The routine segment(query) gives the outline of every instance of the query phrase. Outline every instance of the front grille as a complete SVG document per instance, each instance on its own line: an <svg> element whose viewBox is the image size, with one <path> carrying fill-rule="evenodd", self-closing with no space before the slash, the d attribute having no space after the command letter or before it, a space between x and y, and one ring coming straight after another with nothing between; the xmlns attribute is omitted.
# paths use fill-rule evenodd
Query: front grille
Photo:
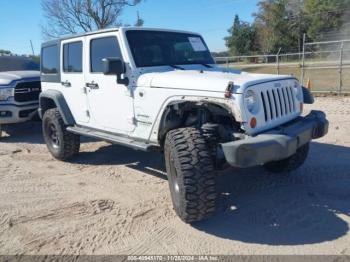
<svg viewBox="0 0 350 262"><path fill-rule="evenodd" d="M19 102L23 102L36 101L38 100L40 92L41 92L41 82L39 81L35 81L33 82L22 82L17 84L15 88L15 92L14 97L15 101Z"/></svg>
<svg viewBox="0 0 350 262"><path fill-rule="evenodd" d="M267 122L287 116L293 114L298 110L296 106L296 102L294 94L293 87L288 86L286 87L278 87L262 91L260 93L264 110L265 121Z"/></svg>

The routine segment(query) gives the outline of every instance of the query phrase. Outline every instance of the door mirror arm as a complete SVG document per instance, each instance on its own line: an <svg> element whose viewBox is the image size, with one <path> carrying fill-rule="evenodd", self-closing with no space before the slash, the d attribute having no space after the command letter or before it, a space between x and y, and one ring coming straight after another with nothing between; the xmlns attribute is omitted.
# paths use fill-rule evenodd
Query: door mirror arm
<svg viewBox="0 0 350 262"><path fill-rule="evenodd" d="M117 82L118 84L122 84L128 86L129 84L129 78L127 77L122 78L120 73L119 75L118 73L117 78Z"/></svg>

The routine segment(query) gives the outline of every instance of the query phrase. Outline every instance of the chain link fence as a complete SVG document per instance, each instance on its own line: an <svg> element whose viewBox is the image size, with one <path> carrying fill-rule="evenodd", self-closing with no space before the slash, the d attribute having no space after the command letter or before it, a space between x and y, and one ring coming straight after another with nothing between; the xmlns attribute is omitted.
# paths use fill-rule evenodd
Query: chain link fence
<svg viewBox="0 0 350 262"><path fill-rule="evenodd" d="M302 52L290 53L282 53L261 55L223 57L216 57L216 62L220 65L254 73L292 75L296 76L304 86L310 80L312 84L311 88L313 92L342 93L350 93L350 40L343 40L341 41L332 41L324 42L304 43Z"/></svg>

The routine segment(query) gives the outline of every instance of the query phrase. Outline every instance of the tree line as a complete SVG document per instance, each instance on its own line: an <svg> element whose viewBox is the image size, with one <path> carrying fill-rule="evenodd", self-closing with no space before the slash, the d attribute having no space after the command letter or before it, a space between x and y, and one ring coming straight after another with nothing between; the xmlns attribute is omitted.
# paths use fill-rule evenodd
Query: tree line
<svg viewBox="0 0 350 262"><path fill-rule="evenodd" d="M0 49L0 56L3 55L12 55L11 51L9 50Z"/></svg>
<svg viewBox="0 0 350 262"><path fill-rule="evenodd" d="M45 38L55 38L69 34L75 34L81 32L86 32L103 29L109 27L122 25L120 18L122 13L126 7L132 7L137 5L143 0L42 0L41 4L42 6L45 22L42 26L42 31ZM144 22L138 12L134 26L143 26Z"/></svg>
<svg viewBox="0 0 350 262"><path fill-rule="evenodd" d="M255 20L251 23L243 21L236 15L232 26L228 31L229 35L224 39L231 55L243 55L261 53L277 53L280 48L284 52L293 52L301 50L303 42L303 36L305 33L307 41L329 40L330 37L341 37L337 34L333 33L343 31L343 36L350 33L348 24L350 20L350 0L261 0L258 4L258 11L253 14Z"/></svg>

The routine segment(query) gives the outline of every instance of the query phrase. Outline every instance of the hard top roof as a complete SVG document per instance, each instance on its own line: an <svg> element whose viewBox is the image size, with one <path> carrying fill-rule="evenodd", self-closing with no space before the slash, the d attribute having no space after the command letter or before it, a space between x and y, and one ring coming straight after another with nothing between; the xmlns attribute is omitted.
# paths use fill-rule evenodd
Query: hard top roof
<svg viewBox="0 0 350 262"><path fill-rule="evenodd" d="M105 29L89 32L82 33L80 34L76 34L64 36L60 38L55 39L42 43L42 46L49 46L55 44L64 40L72 39L84 36L111 32L115 32L121 30L127 31L131 30L146 31L160 31L180 33L193 34L198 35L198 33L180 30L165 29L159 28L155 28L135 27L114 27L116 28L111 28Z"/></svg>

